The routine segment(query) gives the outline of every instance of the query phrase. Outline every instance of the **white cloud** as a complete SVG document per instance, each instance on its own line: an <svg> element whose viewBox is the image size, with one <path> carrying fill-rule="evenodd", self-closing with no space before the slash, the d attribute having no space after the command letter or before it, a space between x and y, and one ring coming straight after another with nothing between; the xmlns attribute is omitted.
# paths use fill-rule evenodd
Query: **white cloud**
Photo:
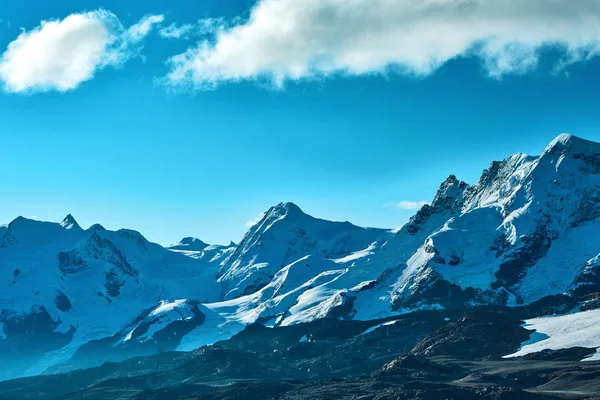
<svg viewBox="0 0 600 400"><path fill-rule="evenodd" d="M197 25L198 27L198 34L203 35L209 34L213 34L217 33L220 29L225 29L227 25L224 18L207 18L205 19L199 20ZM233 20L235 23L238 19L237 18Z"/></svg>
<svg viewBox="0 0 600 400"><path fill-rule="evenodd" d="M246 21L235 20L230 27L221 25L212 40L203 40L186 52L169 59L171 70L166 79L168 84L199 89L211 88L221 83L245 80L267 79L280 86L287 81L337 75L356 75L393 72L421 76L428 75L450 60L459 57L479 57L489 76L499 77L506 74L525 73L537 67L541 50L551 47L562 51L562 65L594 57L600 53L600 0L302 0L259 0Z"/></svg>
<svg viewBox="0 0 600 400"><path fill-rule="evenodd" d="M171 38L173 39L188 38L195 26L191 24L185 24L179 26L173 23L159 30L159 35L164 38Z"/></svg>
<svg viewBox="0 0 600 400"><path fill-rule="evenodd" d="M159 35L164 38L171 39L188 39L195 36L202 36L216 33L219 29L224 27L225 21L221 18L208 18L199 21L194 24L188 24L178 25L173 23L168 26L164 27L159 31Z"/></svg>
<svg viewBox="0 0 600 400"><path fill-rule="evenodd" d="M154 25L162 23L164 20L164 15L148 15L143 18L138 23L131 26L127 31L127 37L129 41L134 42L138 42L148 35L152 29Z"/></svg>
<svg viewBox="0 0 600 400"><path fill-rule="evenodd" d="M400 209L407 210L417 210L429 203L426 201L408 201L404 200L406 201L401 201L397 203L388 204L385 206L393 206Z"/></svg>
<svg viewBox="0 0 600 400"><path fill-rule="evenodd" d="M162 21L162 16L146 16L137 24L125 29L114 14L104 9L90 12L72 14L61 20L42 21L39 26L29 31L23 31L15 40L10 43L0 59L0 77L6 91L18 93L55 90L63 92L77 88L81 83L91 79L97 71L108 66L119 66L138 53L140 48L139 43L149 32L154 24Z"/></svg>

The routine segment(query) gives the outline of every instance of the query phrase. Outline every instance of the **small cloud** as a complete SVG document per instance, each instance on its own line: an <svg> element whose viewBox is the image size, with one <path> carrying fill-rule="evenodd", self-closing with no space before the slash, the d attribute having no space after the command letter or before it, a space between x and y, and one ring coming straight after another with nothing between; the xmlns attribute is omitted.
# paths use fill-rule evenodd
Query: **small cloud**
<svg viewBox="0 0 600 400"><path fill-rule="evenodd" d="M221 17L217 18L206 18L198 21L198 33L201 35L216 34L220 29L224 29L226 22L224 18Z"/></svg>
<svg viewBox="0 0 600 400"><path fill-rule="evenodd" d="M154 25L162 23L164 20L164 15L146 15L137 23L131 26L127 31L127 36L130 41L136 43L142 40L146 36L147 36L152 29Z"/></svg>
<svg viewBox="0 0 600 400"><path fill-rule="evenodd" d="M384 205L387 207L394 207L399 209L408 210L417 210L428 204L428 202L423 200L421 201L409 201L405 200L395 203L389 203Z"/></svg>
<svg viewBox="0 0 600 400"><path fill-rule="evenodd" d="M173 39L184 39L189 37L191 32L194 28L194 25L190 24L186 24L179 26L173 23L159 30L159 34L162 38Z"/></svg>
<svg viewBox="0 0 600 400"><path fill-rule="evenodd" d="M248 229L251 228L260 222L263 218L265 214L266 213L262 213L253 220L250 220L246 222L246 226Z"/></svg>
<svg viewBox="0 0 600 400"><path fill-rule="evenodd" d="M108 66L119 67L131 58L138 56L141 49L140 42L151 30L154 25L163 21L163 15L148 15L127 29L121 23L114 13L100 9L95 11L80 13L73 13L61 20L51 20L41 21L40 25L29 31L23 29L20 35L8 45L7 49L0 57L0 78L6 91L16 93L56 91L64 92L76 89L80 84L93 78L96 72Z"/></svg>
<svg viewBox="0 0 600 400"><path fill-rule="evenodd" d="M192 37L215 34L219 29L223 27L225 22L223 18L208 18L200 20L194 24L188 24L178 25L173 23L159 30L159 34L162 38L169 39L188 39Z"/></svg>

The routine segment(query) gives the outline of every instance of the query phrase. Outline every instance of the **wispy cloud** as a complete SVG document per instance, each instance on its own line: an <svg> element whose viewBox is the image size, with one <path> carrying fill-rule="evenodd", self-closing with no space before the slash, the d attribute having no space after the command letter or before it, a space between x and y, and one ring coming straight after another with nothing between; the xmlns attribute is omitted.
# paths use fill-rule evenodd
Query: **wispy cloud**
<svg viewBox="0 0 600 400"><path fill-rule="evenodd" d="M52 20L42 21L39 26L29 31L23 31L8 47L0 58L0 78L6 91L18 93L56 90L63 92L75 89L83 82L90 80L97 71L109 66L119 66L138 54L141 47L140 43L153 27L165 18L161 15L149 15L127 29L120 22L116 15L106 10L98 10L84 13L74 13L61 20Z"/></svg>
<svg viewBox="0 0 600 400"><path fill-rule="evenodd" d="M150 32L156 24L161 24L164 20L164 15L148 15L143 17L139 22L133 25L127 30L125 34L125 38L128 42L132 43L136 43L140 41L146 37Z"/></svg>
<svg viewBox="0 0 600 400"><path fill-rule="evenodd" d="M191 34L195 27L195 25L191 24L178 25L174 23L160 29L159 34L162 38L175 39L188 38Z"/></svg>
<svg viewBox="0 0 600 400"><path fill-rule="evenodd" d="M198 21L193 24L188 24L178 25L173 23L159 30L159 35L164 38L169 39L188 39L194 37L209 35L213 35L218 31L225 28L225 21L221 18L207 18Z"/></svg>
<svg viewBox="0 0 600 400"><path fill-rule="evenodd" d="M394 207L399 209L408 210L417 210L421 208L425 205L429 203L428 202L423 200L421 201L412 201L405 200L395 203L388 203L384 205L387 207Z"/></svg>
<svg viewBox="0 0 600 400"><path fill-rule="evenodd" d="M247 221L246 224L246 226L248 229L254 226L260 222L263 218L265 214L263 213L262 213L255 218L255 219Z"/></svg>
<svg viewBox="0 0 600 400"><path fill-rule="evenodd" d="M429 0L425 1L403 0L259 0L246 19L233 20L228 26L222 25L213 38L200 41L195 47L170 59L169 63L171 70L165 81L173 86L209 89L226 82L265 79L280 87L287 81L342 75L351 76L378 73L397 73L420 76L428 75L450 60L460 57L478 57L487 74L493 77L525 73L537 67L541 51L549 47L562 52L561 66L591 58L600 54L600 0Z"/></svg>

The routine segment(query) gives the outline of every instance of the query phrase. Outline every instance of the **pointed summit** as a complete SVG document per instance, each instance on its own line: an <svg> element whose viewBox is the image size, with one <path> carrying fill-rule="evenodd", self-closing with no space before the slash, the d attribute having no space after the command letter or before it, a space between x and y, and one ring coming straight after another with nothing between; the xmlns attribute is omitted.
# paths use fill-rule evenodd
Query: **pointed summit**
<svg viewBox="0 0 600 400"><path fill-rule="evenodd" d="M463 181L458 180L455 175L450 175L440 186L431 204L432 208L441 207L450 209L459 208L462 206L464 193L468 185Z"/></svg>
<svg viewBox="0 0 600 400"><path fill-rule="evenodd" d="M30 219L28 219L22 216L18 216L12 221L8 224L8 228L9 227L13 226L17 224L21 224L27 221L30 221Z"/></svg>
<svg viewBox="0 0 600 400"><path fill-rule="evenodd" d="M74 218L71 214L68 214L63 220L60 224L63 228L70 230L73 229L81 229L80 227Z"/></svg>
<svg viewBox="0 0 600 400"><path fill-rule="evenodd" d="M290 202L282 202L274 206L270 207L267 211L262 213L256 220L250 222L246 225L250 228L249 232L265 231L278 221L293 221L297 222L304 219L315 219L304 212L295 204Z"/></svg>
<svg viewBox="0 0 600 400"><path fill-rule="evenodd" d="M291 202L282 202L272 207L264 214L264 219L274 219L272 218L281 219L291 219L295 220L303 218L314 218L307 214L302 211L300 207L295 204Z"/></svg>
<svg viewBox="0 0 600 400"><path fill-rule="evenodd" d="M561 144L565 144L573 140L573 138L578 139L579 139L570 134L564 133L563 133L559 135L547 146L549 147L553 147L556 145Z"/></svg>
<svg viewBox="0 0 600 400"><path fill-rule="evenodd" d="M295 204L291 202L282 202L277 205L272 207L269 211L268 213L270 212L274 212L279 214L292 215L305 215L305 214L300 208L300 207Z"/></svg>

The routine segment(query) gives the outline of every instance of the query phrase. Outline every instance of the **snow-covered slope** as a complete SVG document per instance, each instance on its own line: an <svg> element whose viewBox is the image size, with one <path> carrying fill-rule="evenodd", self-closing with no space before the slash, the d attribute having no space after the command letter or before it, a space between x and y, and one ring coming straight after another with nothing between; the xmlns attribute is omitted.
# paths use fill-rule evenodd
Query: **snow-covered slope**
<svg viewBox="0 0 600 400"><path fill-rule="evenodd" d="M521 356L546 350L553 350L566 349L574 347L600 348L600 310L591 310L571 314L556 316L548 316L527 320L523 326L528 329L534 330L528 341L524 342L518 351L504 357L509 358ZM596 361L600 360L600 351L595 354L583 360L588 361Z"/></svg>
<svg viewBox="0 0 600 400"><path fill-rule="evenodd" d="M320 260L343 258L356 251L365 249L385 231L378 229L361 228L346 222L333 222L314 218L304 213L299 207L292 203L282 203L269 209L256 224L252 226L240 243L222 264L219 281L223 286L225 300L253 293L267 285L282 268L289 264L309 255Z"/></svg>
<svg viewBox="0 0 600 400"><path fill-rule="evenodd" d="M430 233L406 262L406 267L399 268L375 289L388 295L395 308L405 307L412 308L437 304L453 306L492 302L511 305L532 302L546 296L566 292L584 284L584 272L588 277L595 274L593 259L599 253L600 245L600 174L600 145L568 135L562 135L553 140L538 158L519 154L493 164L483 173L479 182L473 186L464 185L451 197L453 206L444 213L450 217ZM412 226L422 211L397 235L411 234ZM438 215L425 208L426 215ZM402 242L395 246L405 247Z"/></svg>
<svg viewBox="0 0 600 400"><path fill-rule="evenodd" d="M318 243L310 240L320 234L297 234L287 227L272 229L291 215L300 221L304 215L295 207L281 205L270 210L250 231L239 246L223 264L220 281L224 283L226 302L216 305L230 320L248 323L258 321L286 325L334 315L349 318L371 319L422 308L461 307L477 304L494 304L515 305L532 302L547 296L588 288L596 283L596 268L600 245L600 174L600 145L569 135L560 135L537 157L518 154L490 165L476 185L469 185L452 175L442 184L430 205L425 205L398 233L379 231L343 254L330 257L332 233L328 232Z"/></svg>
<svg viewBox="0 0 600 400"><path fill-rule="evenodd" d="M234 293L246 291L254 300L247 307L255 307L253 314L260 318L260 308L269 316L280 310L268 306L277 294L291 292L299 297L311 282L319 282L318 272L324 272L324 277L335 277L338 263L362 257L361 251L367 253L372 241L386 231L360 228L351 224L324 221L306 215L295 205L287 203L271 208L239 245L232 243L227 246L207 245L197 239L187 238L167 249L147 241L140 233L130 230L108 231L98 224L84 231L70 215L60 224L18 218L3 229L0 256L1 273L4 277L0 284L0 321L3 327L0 347L19 349L15 354L31 353L17 369L7 372L6 376L41 373L46 369L89 366L90 358L99 362L175 348L187 350L228 338L256 319L238 317L242 311L213 302L226 298L235 298ZM293 262L312 257L315 265L290 268L282 268L287 261ZM165 342L165 331L176 336ZM39 349L31 343L48 343ZM297 297L291 295L289 307ZM233 302L244 302L244 296ZM168 313L156 312L168 308Z"/></svg>
<svg viewBox="0 0 600 400"><path fill-rule="evenodd" d="M4 339L0 341L0 355L13 356L12 351L27 361L27 368L22 368L21 373L27 371L47 353L60 350L63 358L69 356L82 344L114 334L128 324L144 310L163 300L189 297L203 302L219 300L220 292L216 279L217 267L203 261L167 250L146 240L141 234L131 230L108 231L97 224L84 231L70 215L60 224L17 218L6 227L0 243L0 319Z"/></svg>

